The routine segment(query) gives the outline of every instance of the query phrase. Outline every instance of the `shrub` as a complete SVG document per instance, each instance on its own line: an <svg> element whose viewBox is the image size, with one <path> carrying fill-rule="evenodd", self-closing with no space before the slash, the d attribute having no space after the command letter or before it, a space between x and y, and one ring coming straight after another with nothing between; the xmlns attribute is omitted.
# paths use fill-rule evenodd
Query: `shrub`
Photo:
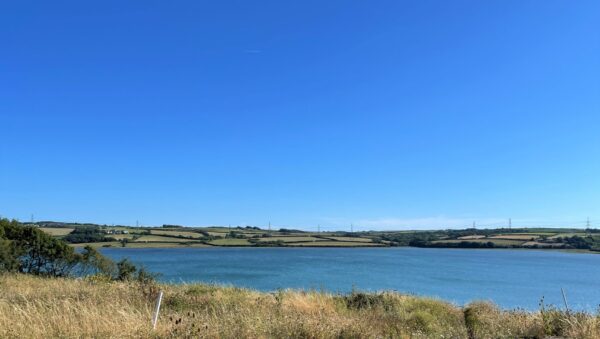
<svg viewBox="0 0 600 339"><path fill-rule="evenodd" d="M79 254L64 241L55 238L32 226L24 226L16 221L10 221L6 219L0 219L0 272L17 272L38 275L43 275L59 277L77 275L84 276L91 275L104 276L114 280L136 280L142 283L154 282L156 276L152 274L143 268L139 268L125 258L116 264L90 246L86 246Z"/></svg>
<svg viewBox="0 0 600 339"><path fill-rule="evenodd" d="M384 294L372 294L353 291L352 293L343 297L345 301L348 308L355 309L366 309L374 307L384 305Z"/></svg>

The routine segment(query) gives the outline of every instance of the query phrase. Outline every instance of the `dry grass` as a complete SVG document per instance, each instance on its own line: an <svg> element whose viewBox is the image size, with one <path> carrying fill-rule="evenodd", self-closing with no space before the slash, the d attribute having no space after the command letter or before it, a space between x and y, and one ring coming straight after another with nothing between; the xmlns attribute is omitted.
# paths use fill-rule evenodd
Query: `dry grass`
<svg viewBox="0 0 600 339"><path fill-rule="evenodd" d="M211 241L210 244L221 246L248 246L253 245L246 239L228 238L224 238L222 239L216 239Z"/></svg>
<svg viewBox="0 0 600 339"><path fill-rule="evenodd" d="M492 304L484 302L477 302L469 305L464 311L466 324L471 338L538 338L553 337L589 339L595 339L600 338L600 316L583 313L568 313L552 308L533 313L519 310L507 311L502 311Z"/></svg>
<svg viewBox="0 0 600 339"><path fill-rule="evenodd" d="M71 233L74 229L72 228L62 228L44 227L40 227L39 229L44 232L53 236L65 236Z"/></svg>
<svg viewBox="0 0 600 339"><path fill-rule="evenodd" d="M488 303L474 303L464 309L441 301L392 293L371 294L355 293L344 296L316 292L286 291L263 293L250 290L206 285L140 285L136 283L109 282L98 279L51 279L20 275L2 275L0 279L0 338L41 338L45 337L76 338L324 338L538 338L550 335L578 338L600 338L599 317L586 314L569 315L553 310L537 312L502 311ZM153 332L150 322L155 295L159 289L164 290L165 296L157 329Z"/></svg>
<svg viewBox="0 0 600 339"><path fill-rule="evenodd" d="M18 275L0 276L0 337L5 338L93 337L141 337L149 333L146 319L151 315L151 306L137 293L132 293L131 286L124 284L95 284L81 280L45 279Z"/></svg>
<svg viewBox="0 0 600 339"><path fill-rule="evenodd" d="M482 235L468 235L470 236L465 236L459 237L456 239L463 240L480 239L486 238L486 236Z"/></svg>

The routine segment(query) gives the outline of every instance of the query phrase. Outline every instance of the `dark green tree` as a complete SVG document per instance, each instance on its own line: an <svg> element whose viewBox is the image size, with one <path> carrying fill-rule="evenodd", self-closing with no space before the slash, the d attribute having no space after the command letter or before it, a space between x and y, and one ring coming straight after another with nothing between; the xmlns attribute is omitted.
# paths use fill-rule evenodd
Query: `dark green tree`
<svg viewBox="0 0 600 339"><path fill-rule="evenodd" d="M135 278L135 274L137 270L136 266L132 263L126 258L121 260L116 264L117 268L117 274L116 279L119 280L123 281L127 280L131 280Z"/></svg>
<svg viewBox="0 0 600 339"><path fill-rule="evenodd" d="M104 275L109 277L113 277L117 274L117 269L116 265L113 261L108 258L104 256L94 248L88 245L89 246L85 246L81 254L80 274L83 275L99 274Z"/></svg>

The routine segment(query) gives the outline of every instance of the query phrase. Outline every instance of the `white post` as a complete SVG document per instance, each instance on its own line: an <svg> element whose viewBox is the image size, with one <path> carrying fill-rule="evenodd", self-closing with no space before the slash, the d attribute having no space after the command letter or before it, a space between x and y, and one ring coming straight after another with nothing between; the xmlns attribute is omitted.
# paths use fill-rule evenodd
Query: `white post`
<svg viewBox="0 0 600 339"><path fill-rule="evenodd" d="M160 290L159 295L157 301L153 318L152 322L153 326L153 329L156 329L156 326L158 318L160 308L163 295L163 292L161 291Z"/></svg>
<svg viewBox="0 0 600 339"><path fill-rule="evenodd" d="M563 288L561 288L561 291L562 295L566 310L567 314L569 313L569 309L566 296Z"/></svg>

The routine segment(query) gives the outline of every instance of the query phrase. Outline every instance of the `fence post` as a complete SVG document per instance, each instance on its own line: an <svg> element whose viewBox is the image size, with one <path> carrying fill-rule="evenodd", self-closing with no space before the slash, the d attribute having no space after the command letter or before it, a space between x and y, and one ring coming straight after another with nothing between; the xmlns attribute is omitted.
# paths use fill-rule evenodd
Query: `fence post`
<svg viewBox="0 0 600 339"><path fill-rule="evenodd" d="M563 288L561 286L561 291L562 295L566 310L567 314L569 313L569 309L566 296Z"/></svg>
<svg viewBox="0 0 600 339"><path fill-rule="evenodd" d="M164 292L160 291L158 296L154 313L152 322L153 328L154 329L156 329L156 326L160 309L163 293Z"/></svg>

